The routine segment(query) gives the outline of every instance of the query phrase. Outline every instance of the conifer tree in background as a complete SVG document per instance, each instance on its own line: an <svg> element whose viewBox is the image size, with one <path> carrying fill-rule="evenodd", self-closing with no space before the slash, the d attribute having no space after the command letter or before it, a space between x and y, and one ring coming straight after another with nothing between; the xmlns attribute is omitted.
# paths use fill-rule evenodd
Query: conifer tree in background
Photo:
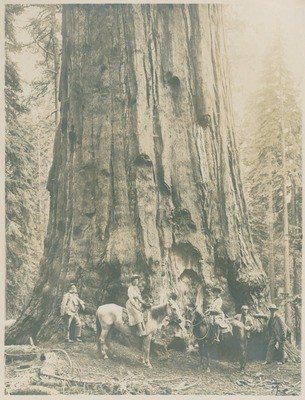
<svg viewBox="0 0 305 400"><path fill-rule="evenodd" d="M35 262L39 248L37 241L37 227L35 216L37 209L35 186L36 174L35 151L32 132L27 130L20 122L20 118L28 111L23 103L21 82L16 65L12 60L12 55L20 49L15 37L14 24L14 18L23 12L24 7L20 5L7 5L5 17L5 33L6 37L5 48L6 54L5 73L6 127L6 161L5 165L6 181L6 263L7 270L6 281L7 314L9 318L17 316L27 297L29 291L33 286L33 279L37 274L37 262Z"/></svg>
<svg viewBox="0 0 305 400"><path fill-rule="evenodd" d="M49 206L49 194L46 189L46 184L52 158L52 152L57 122L58 96L58 82L60 50L59 42L60 30L59 15L62 7L55 5L27 6L15 5L7 5L5 19L6 49L5 89L6 103L6 209L7 283L6 291L7 313L7 318L16 318L24 306L33 287L38 271L43 249L43 243L47 226ZM37 60L34 74L27 94L23 94L23 82L13 61L14 55L22 50L26 52L34 52ZM22 38L17 41L14 25L22 25L17 18L30 19L26 28L30 36L30 43L24 43Z"/></svg>
<svg viewBox="0 0 305 400"><path fill-rule="evenodd" d="M31 82L31 90L26 102L31 112L22 120L26 126L32 126L32 130L36 133L35 141L36 145L38 165L38 194L41 237L43 239L46 233L49 208L49 194L46 188L48 175L52 160L52 153L54 141L54 137L58 123L58 115L59 111L58 100L58 93L61 47L60 43L61 13L61 5L51 4L31 6L31 9L35 8L35 17L31 16L25 28L30 36L30 43L25 43L23 46L36 55L36 65L37 71Z"/></svg>
<svg viewBox="0 0 305 400"><path fill-rule="evenodd" d="M48 97L49 103L53 103L53 109L50 115L54 115L55 125L57 127L59 110L58 101L58 93L60 62L61 47L60 46L60 24L61 6L54 4L49 4L45 5L40 5L36 7L39 11L35 17L30 18L29 23L26 27L33 41L28 45L32 51L41 53L40 61L37 61L37 66L41 68L41 73L33 80L32 85L31 101L39 101L44 97Z"/></svg>
<svg viewBox="0 0 305 400"><path fill-rule="evenodd" d="M252 99L251 105L244 130L242 160L246 170L244 178L246 182L245 187L254 241L265 269L269 274L271 299L281 298L285 307L286 322L291 323L289 302L293 295L301 292L301 144L301 115L298 103L298 95L291 76L284 63L284 55L282 45L278 42L273 45L265 63L266 67L262 74L260 84L261 88Z"/></svg>

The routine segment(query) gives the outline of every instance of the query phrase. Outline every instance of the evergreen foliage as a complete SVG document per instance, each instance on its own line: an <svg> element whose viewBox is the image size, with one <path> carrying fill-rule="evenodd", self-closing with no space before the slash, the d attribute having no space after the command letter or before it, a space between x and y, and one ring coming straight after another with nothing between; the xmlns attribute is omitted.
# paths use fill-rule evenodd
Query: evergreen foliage
<svg viewBox="0 0 305 400"><path fill-rule="evenodd" d="M287 193L291 264L291 277L294 282L295 291L300 292L300 283L296 285L296 280L300 280L301 260L301 120L301 114L298 102L298 94L291 76L284 63L284 52L280 42L276 42L266 58L265 67L260 80L260 88L249 103L248 111L242 139L242 162L245 168L244 175L245 189L254 241L256 248L267 273L273 258L275 267L275 285L277 294L280 295L284 286L283 280L284 274L283 270L284 257L283 218L283 175L285 170L287 186ZM286 164L283 170L283 163L282 135L284 135ZM271 254L270 247L272 243L273 249Z"/></svg>
<svg viewBox="0 0 305 400"><path fill-rule="evenodd" d="M35 198L35 174L36 166L33 157L35 148L32 139L32 133L26 129L20 122L21 116L27 112L22 96L21 80L16 65L11 58L12 54L20 49L15 37L14 26L14 18L23 11L23 7L19 5L7 5L5 17L6 46L5 83L6 117L6 161L5 165L6 181L6 265L7 269L6 282L7 317L16 317L18 312L22 307L33 284L33 273L35 269L35 262L37 247L37 241L35 229L35 212L37 208Z"/></svg>
<svg viewBox="0 0 305 400"><path fill-rule="evenodd" d="M52 43L52 35L58 34L59 26L54 24L50 16L53 8L59 12L59 7L54 5L39 6L40 12L36 18L31 20L29 26L35 26L32 31L28 26L34 41L29 45L18 43L14 29L16 17L25 12L27 7L19 5L7 5L5 11L5 48L6 52L5 69L6 146L6 161L5 165L6 179L6 288L7 318L16 318L25 304L33 288L38 271L38 266L43 250L43 239L45 234L48 216L49 196L46 187L47 178L52 156L53 141L55 130L55 121L50 116L54 108L54 73L50 72L49 55L37 45L36 29L44 29L49 35L49 42L46 35L44 44L48 52ZM24 96L22 88L22 81L19 74L17 63L13 61L14 55L22 49L28 51L35 49L40 53L37 57L43 59L39 63L29 96Z"/></svg>

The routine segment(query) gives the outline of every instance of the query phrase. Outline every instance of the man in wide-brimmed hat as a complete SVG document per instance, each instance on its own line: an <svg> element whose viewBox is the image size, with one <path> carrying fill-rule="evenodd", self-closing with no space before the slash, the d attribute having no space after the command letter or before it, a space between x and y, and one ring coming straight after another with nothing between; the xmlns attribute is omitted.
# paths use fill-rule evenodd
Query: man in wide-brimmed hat
<svg viewBox="0 0 305 400"><path fill-rule="evenodd" d="M78 313L79 309L84 310L85 308L85 303L78 297L76 285L75 283L71 283L68 287L68 292L64 295L62 300L60 312L62 317L64 317L65 327L65 340L70 343L70 342L74 342L70 336L70 330L71 324L74 320L75 326L75 336L77 342L82 342L81 335L81 321Z"/></svg>
<svg viewBox="0 0 305 400"><path fill-rule="evenodd" d="M144 324L143 315L143 305L146 305L146 302L142 298L140 290L138 286L140 276L136 274L132 275L130 281L132 282L128 288L128 300L126 303L126 309L128 314L129 322L129 326L137 326L138 332L139 337L146 336Z"/></svg>
<svg viewBox="0 0 305 400"><path fill-rule="evenodd" d="M268 308L271 314L268 323L268 330L269 340L266 357L264 364L268 364L272 362L274 349L278 343L278 350L280 354L280 363L284 364L285 360L285 349L286 331L284 322L281 318L277 313L278 308L275 304L271 304Z"/></svg>

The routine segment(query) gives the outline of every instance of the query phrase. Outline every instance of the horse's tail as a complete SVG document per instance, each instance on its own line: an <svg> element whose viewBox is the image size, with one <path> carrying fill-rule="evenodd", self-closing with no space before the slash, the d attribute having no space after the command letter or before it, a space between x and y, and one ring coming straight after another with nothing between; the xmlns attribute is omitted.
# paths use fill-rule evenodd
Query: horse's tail
<svg viewBox="0 0 305 400"><path fill-rule="evenodd" d="M96 312L96 340L98 341L100 337L102 329L100 321L99 322L98 312Z"/></svg>
<svg viewBox="0 0 305 400"><path fill-rule="evenodd" d="M102 330L102 329L98 314L98 310L96 313L96 338L98 349L99 354L101 354L101 344L100 337Z"/></svg>

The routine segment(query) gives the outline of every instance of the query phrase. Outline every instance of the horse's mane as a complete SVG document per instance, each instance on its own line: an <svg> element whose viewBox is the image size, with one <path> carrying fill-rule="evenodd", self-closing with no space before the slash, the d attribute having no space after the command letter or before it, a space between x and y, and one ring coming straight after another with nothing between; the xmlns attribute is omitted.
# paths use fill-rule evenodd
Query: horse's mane
<svg viewBox="0 0 305 400"><path fill-rule="evenodd" d="M165 303L165 304L152 307L151 310L151 316L153 319L157 319L159 316L164 315L167 305L167 303Z"/></svg>

